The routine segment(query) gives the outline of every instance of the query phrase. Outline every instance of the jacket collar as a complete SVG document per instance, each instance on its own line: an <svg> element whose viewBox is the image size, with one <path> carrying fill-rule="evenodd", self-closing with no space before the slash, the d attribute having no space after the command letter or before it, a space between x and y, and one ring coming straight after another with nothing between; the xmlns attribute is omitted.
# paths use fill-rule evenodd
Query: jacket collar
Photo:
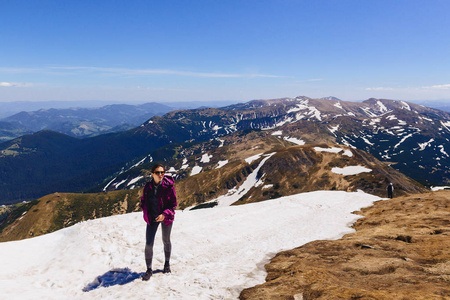
<svg viewBox="0 0 450 300"><path fill-rule="evenodd" d="M164 175L164 176L160 183L158 184L164 188L171 187L174 185L174 180L172 176L170 175ZM152 176L150 182L152 183L150 187L152 188L155 183L153 178Z"/></svg>

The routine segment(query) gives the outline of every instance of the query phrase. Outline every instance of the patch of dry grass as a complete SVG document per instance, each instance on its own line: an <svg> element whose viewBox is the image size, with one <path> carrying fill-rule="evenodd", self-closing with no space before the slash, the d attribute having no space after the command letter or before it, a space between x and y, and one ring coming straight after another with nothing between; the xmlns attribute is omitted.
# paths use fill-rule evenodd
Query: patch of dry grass
<svg viewBox="0 0 450 300"><path fill-rule="evenodd" d="M450 287L449 283L450 271L450 207L450 190L405 196L378 202L371 207L363 209L361 213L365 216L354 225L356 232L335 241L314 241L298 248L277 254L266 267L268 274L265 283L243 291L240 296L241 299L400 299L450 299Z"/></svg>

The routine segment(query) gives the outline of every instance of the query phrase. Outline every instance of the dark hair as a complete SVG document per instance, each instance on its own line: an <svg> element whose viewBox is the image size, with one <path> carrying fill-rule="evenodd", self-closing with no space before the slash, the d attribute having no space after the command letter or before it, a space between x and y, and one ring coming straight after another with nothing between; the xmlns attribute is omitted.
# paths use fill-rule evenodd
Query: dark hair
<svg viewBox="0 0 450 300"><path fill-rule="evenodd" d="M157 168L162 167L164 170L165 172L165 167L161 164L156 164L154 165L153 165L151 169L151 173L154 173Z"/></svg>

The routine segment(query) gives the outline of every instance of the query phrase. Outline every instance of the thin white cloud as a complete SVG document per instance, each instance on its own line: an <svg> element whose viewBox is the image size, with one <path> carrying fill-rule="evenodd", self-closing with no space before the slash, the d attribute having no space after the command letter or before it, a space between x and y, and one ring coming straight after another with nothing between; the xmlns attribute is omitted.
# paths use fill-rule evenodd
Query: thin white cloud
<svg viewBox="0 0 450 300"><path fill-rule="evenodd" d="M284 83L285 86L294 86L298 87L300 85L304 85L305 83L316 82L324 81L326 79L320 78L312 78L308 79L296 79L292 81Z"/></svg>
<svg viewBox="0 0 450 300"><path fill-rule="evenodd" d="M371 88L367 88L364 90L371 91L392 91L393 89L394 88L384 87L375 87Z"/></svg>
<svg viewBox="0 0 450 300"><path fill-rule="evenodd" d="M43 68L10 68L0 67L0 73L8 73L12 74L17 73L31 73L43 71Z"/></svg>
<svg viewBox="0 0 450 300"><path fill-rule="evenodd" d="M31 84L16 82L0 82L0 87L21 87L28 86Z"/></svg>
<svg viewBox="0 0 450 300"><path fill-rule="evenodd" d="M76 66L65 66L61 67L49 67L48 69L54 70L69 71L78 71L85 72L110 74L122 76L135 76L158 75L173 75L193 77L220 78L282 78L287 76L263 74L254 73L250 74L240 74L220 73L200 72L184 71L165 69L140 69L118 68L90 67Z"/></svg>
<svg viewBox="0 0 450 300"><path fill-rule="evenodd" d="M97 73L105 75L122 76L139 76L162 75L170 75L192 77L217 78L287 78L288 76L254 73L230 73L208 72L204 72L184 71L168 69L142 69L120 68L97 67L85 66L48 66L50 67L34 68L0 68L0 73L41 73L59 75L69 75L74 72L83 73ZM312 79L309 81L317 81L322 79Z"/></svg>
<svg viewBox="0 0 450 300"><path fill-rule="evenodd" d="M437 85L429 86L425 86L422 88L427 89L442 90L446 90L450 89L450 84L445 84L441 85Z"/></svg>

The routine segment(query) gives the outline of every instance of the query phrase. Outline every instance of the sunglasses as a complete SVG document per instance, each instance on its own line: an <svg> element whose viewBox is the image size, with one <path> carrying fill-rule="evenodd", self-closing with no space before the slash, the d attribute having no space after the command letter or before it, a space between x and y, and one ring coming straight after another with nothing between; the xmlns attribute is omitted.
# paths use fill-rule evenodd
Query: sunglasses
<svg viewBox="0 0 450 300"><path fill-rule="evenodd" d="M166 174L165 173L165 171L156 171L154 172L153 173L153 174L160 175Z"/></svg>

